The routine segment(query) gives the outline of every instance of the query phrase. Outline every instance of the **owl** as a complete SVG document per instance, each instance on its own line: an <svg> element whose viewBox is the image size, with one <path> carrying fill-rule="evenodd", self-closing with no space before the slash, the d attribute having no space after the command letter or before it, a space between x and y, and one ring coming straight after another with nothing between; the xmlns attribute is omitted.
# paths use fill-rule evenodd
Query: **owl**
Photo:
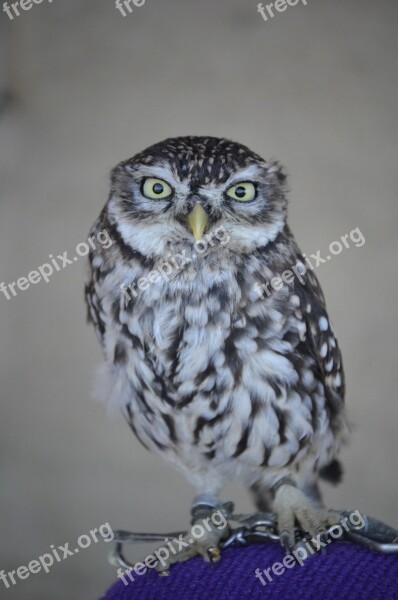
<svg viewBox="0 0 398 600"><path fill-rule="evenodd" d="M97 245L90 252L86 297L89 315L106 358L96 383L103 397L122 412L129 426L145 448L156 453L180 470L196 490L193 508L219 506L219 495L226 483L235 478L252 492L258 507L275 512L282 544L293 546L295 525L314 535L330 523L332 514L322 506L317 483L321 475L332 477L338 471L336 457L348 430L344 407L344 378L340 352L319 283L296 243L287 221L287 195L286 174L278 162L265 160L245 146L226 139L190 136L165 140L118 164L112 171L109 199L91 230L91 236L105 230L113 243L107 247ZM204 540L198 550L204 557L209 549Z"/></svg>

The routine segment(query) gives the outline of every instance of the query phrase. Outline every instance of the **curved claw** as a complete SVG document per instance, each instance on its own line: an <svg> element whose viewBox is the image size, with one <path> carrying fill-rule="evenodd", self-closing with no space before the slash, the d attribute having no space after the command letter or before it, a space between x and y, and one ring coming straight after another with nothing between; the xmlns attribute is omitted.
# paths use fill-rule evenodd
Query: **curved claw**
<svg viewBox="0 0 398 600"><path fill-rule="evenodd" d="M293 531L285 529L280 532L279 537L280 542L284 549L286 553L286 554L290 554L295 545L294 529Z"/></svg>
<svg viewBox="0 0 398 600"><path fill-rule="evenodd" d="M221 552L219 548L217 547L209 547L207 550L207 554L209 558L210 562L214 563L215 562L219 561L221 557Z"/></svg>

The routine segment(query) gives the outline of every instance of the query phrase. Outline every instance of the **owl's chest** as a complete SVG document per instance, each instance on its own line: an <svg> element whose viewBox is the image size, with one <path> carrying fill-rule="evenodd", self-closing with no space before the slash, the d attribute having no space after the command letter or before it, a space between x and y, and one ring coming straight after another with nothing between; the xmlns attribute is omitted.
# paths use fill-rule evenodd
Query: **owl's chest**
<svg viewBox="0 0 398 600"><path fill-rule="evenodd" d="M247 458L255 462L262 451L262 438L266 439L270 447L277 445L280 437L278 410L289 411L294 404L291 421L300 435L304 435L310 418L311 405L302 405L300 394L288 392L297 385L299 361L304 368L304 360L295 355L295 349L302 335L302 322L295 314L294 305L289 306L289 297L280 297L261 300L249 294L254 285L249 279L220 277L205 284L203 278L187 286L178 281L169 283L162 294L143 295L133 311L125 315L129 329L139 342L139 348L132 351L125 372L133 389L131 404L136 430L147 443L154 439L162 446L169 447L170 440L178 440L179 448L185 448L190 458L192 446L206 453L214 445L227 455L236 453L243 431L250 431L250 445L254 454ZM299 416L299 424L293 418L294 413ZM298 405L303 409L297 412Z"/></svg>
<svg viewBox="0 0 398 600"><path fill-rule="evenodd" d="M129 329L137 336L144 351L140 356L157 380L161 379L170 399L180 404L191 402L193 395L199 401L218 403L228 400L232 391L238 387L257 387L264 381L268 370L271 377L278 369L282 374L292 366L281 355L291 349L288 343L280 344L285 332L294 325L291 312L279 299L270 299L264 304L253 294L254 282L244 274L239 277L237 268L225 268L221 271L201 270L194 275L188 272L186 277L168 281L166 285L146 291L136 303L133 311L127 316ZM131 362L137 366L137 355Z"/></svg>
<svg viewBox="0 0 398 600"><path fill-rule="evenodd" d="M167 378L170 385L174 385L185 380L194 379L205 370L211 361L217 363L217 356L234 330L243 328L246 322L243 316L244 308L236 291L236 283L231 280L201 289L173 289L172 285L161 298L147 297L131 316L133 326L144 346L146 359L158 373Z"/></svg>

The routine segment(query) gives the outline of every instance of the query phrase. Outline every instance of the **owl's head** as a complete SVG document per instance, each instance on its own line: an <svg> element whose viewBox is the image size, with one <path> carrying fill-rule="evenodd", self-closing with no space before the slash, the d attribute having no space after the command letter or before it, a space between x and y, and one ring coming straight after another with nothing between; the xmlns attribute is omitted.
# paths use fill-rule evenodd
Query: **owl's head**
<svg viewBox="0 0 398 600"><path fill-rule="evenodd" d="M109 215L114 219L125 242L146 256L156 257L173 248L191 247L204 236L210 235L221 228L229 237L228 248L234 252L251 252L256 248L265 246L283 230L286 220L285 175L279 163L266 161L243 145L225 139L189 136L169 139L151 146L131 159L122 162L113 169L111 177L111 194L108 206Z"/></svg>

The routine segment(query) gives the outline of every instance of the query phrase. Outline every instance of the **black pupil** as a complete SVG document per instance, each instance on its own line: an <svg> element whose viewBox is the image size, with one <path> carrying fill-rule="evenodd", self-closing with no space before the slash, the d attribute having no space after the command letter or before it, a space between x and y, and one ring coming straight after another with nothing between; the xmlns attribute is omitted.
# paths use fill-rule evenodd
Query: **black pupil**
<svg viewBox="0 0 398 600"><path fill-rule="evenodd" d="M240 186L236 188L235 193L237 197L242 198L246 195L246 189L242 186Z"/></svg>
<svg viewBox="0 0 398 600"><path fill-rule="evenodd" d="M164 186L160 183L155 183L153 186L153 192L156 194L161 194L164 190Z"/></svg>

